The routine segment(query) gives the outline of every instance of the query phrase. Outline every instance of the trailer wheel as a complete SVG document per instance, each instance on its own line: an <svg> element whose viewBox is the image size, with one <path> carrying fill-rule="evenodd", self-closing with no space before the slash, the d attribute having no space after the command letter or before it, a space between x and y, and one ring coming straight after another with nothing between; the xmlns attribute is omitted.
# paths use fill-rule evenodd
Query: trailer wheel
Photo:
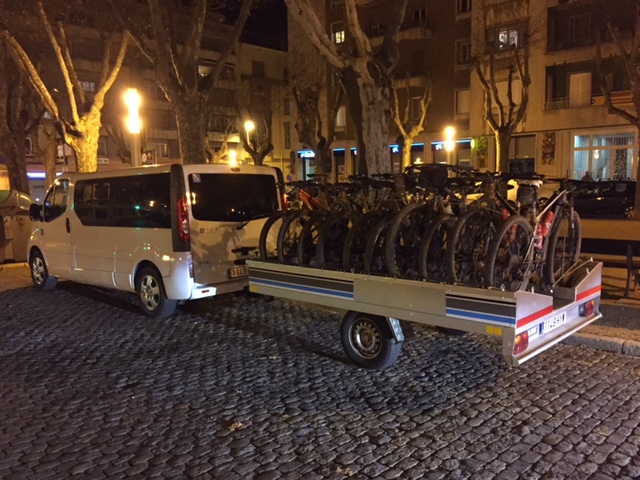
<svg viewBox="0 0 640 480"><path fill-rule="evenodd" d="M356 312L348 312L343 319L341 326L341 339L346 353L355 364L361 367L371 369L383 369L392 365L397 359L401 352L402 342L396 341L387 322L384 317Z"/></svg>

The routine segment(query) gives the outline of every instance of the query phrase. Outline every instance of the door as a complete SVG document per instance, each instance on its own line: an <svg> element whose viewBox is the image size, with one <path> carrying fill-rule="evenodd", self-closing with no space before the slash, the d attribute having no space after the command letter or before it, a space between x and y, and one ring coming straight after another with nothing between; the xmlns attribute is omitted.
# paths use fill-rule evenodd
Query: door
<svg viewBox="0 0 640 480"><path fill-rule="evenodd" d="M73 246L71 242L68 202L69 190L69 180L65 178L58 178L48 192L43 203L43 220L40 230L40 237L37 243L44 255L50 275L72 278L71 274L73 263Z"/></svg>

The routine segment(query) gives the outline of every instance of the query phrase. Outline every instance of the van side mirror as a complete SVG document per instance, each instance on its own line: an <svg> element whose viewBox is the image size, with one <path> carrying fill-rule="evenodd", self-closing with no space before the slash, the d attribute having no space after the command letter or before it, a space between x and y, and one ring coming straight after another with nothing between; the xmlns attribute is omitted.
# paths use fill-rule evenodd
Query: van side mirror
<svg viewBox="0 0 640 480"><path fill-rule="evenodd" d="M29 216L32 221L43 221L43 216L42 214L43 206L35 203L32 203L29 208Z"/></svg>

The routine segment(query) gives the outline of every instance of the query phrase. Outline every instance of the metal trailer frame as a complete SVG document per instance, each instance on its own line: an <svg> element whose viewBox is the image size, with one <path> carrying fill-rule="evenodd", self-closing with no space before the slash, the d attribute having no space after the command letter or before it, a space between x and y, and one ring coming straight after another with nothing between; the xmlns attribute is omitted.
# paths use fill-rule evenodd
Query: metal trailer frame
<svg viewBox="0 0 640 480"><path fill-rule="evenodd" d="M578 262L558 283L550 294L521 291L511 292L449 284L442 284L304 267L254 260L248 260L250 289L254 293L311 303L345 311L341 326L342 342L348 356L357 364L366 368L384 368L394 363L400 353L404 335L400 319L442 328L502 337L502 355L509 365L518 366L603 316L599 313L602 263L587 260Z"/></svg>

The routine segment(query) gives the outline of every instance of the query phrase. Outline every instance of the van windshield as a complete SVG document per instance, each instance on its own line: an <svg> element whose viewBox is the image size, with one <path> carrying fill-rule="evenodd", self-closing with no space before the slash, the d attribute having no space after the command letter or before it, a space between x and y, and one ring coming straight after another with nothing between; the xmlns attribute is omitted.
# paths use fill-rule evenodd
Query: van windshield
<svg viewBox="0 0 640 480"><path fill-rule="evenodd" d="M272 175L258 174L189 174L189 185L191 193L191 200L192 214L195 219L205 221L226 221L239 222L266 217L278 209L278 200L275 179Z"/></svg>

